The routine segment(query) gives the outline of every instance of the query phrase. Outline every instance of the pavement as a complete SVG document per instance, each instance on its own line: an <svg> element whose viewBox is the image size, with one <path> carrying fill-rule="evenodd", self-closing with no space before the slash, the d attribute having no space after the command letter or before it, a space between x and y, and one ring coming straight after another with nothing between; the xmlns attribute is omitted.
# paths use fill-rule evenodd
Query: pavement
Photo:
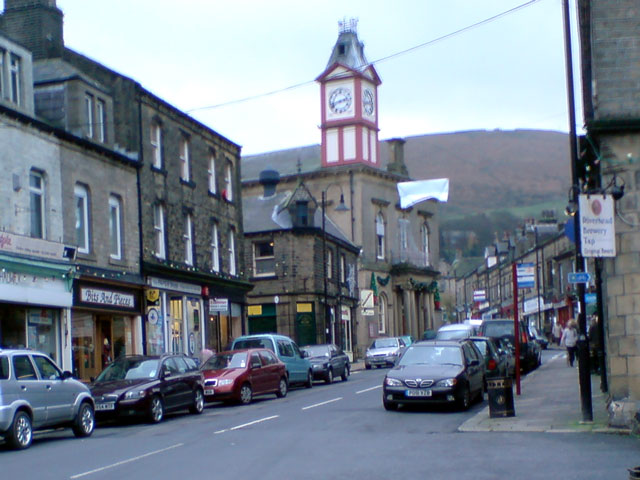
<svg viewBox="0 0 640 480"><path fill-rule="evenodd" d="M521 378L521 393L517 396L515 379L513 383L513 392L515 416L509 417L491 418L485 393L485 407L461 425L458 430L462 432L535 432L558 433L582 433L586 432L620 434L627 435L632 432L628 429L608 427L609 416L607 406L608 395L600 391L600 375L591 375L592 404L593 422L584 422L583 418L577 367L568 367L565 349L550 348L552 355L543 365ZM364 369L364 362L353 362L352 371Z"/></svg>

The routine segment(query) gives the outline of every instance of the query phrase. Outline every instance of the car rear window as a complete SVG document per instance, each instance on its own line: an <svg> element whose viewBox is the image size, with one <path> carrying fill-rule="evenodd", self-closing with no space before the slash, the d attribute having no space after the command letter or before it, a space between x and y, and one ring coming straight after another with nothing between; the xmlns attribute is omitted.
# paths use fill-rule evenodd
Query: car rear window
<svg viewBox="0 0 640 480"><path fill-rule="evenodd" d="M9 378L9 365L8 358L5 356L0 356L0 380L5 380Z"/></svg>
<svg viewBox="0 0 640 480"><path fill-rule="evenodd" d="M482 331L483 335L489 337L494 337L513 336L513 323L509 322L492 322L482 325Z"/></svg>
<svg viewBox="0 0 640 480"><path fill-rule="evenodd" d="M470 329L455 329L453 330L441 330L437 332L436 337L437 340L458 340L468 338L471 334Z"/></svg>
<svg viewBox="0 0 640 480"><path fill-rule="evenodd" d="M233 349L237 350L237 349L260 348L266 348L270 350L275 352L275 348L271 339L267 338L251 338L247 339L242 339L236 340L233 345Z"/></svg>

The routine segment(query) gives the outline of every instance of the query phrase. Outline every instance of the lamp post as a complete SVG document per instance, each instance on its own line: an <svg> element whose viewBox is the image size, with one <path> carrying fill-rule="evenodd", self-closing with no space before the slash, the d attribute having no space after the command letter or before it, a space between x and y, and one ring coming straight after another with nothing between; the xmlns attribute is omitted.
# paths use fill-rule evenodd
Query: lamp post
<svg viewBox="0 0 640 480"><path fill-rule="evenodd" d="M322 230L323 269L324 303L325 343L335 343L334 338L334 330L329 318L328 295L327 262L326 231L326 195L331 186L336 186L340 188L340 199L339 203L335 209L335 211L343 212L349 210L344 201L344 196L342 186L336 183L330 183L321 193Z"/></svg>

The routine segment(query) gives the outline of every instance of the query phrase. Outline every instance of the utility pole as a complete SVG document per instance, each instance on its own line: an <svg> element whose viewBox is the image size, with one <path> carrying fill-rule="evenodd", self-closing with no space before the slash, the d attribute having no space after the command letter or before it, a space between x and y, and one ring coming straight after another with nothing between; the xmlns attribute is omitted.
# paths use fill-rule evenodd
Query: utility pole
<svg viewBox="0 0 640 480"><path fill-rule="evenodd" d="M570 14L568 0L563 0L564 33L566 66L567 94L569 119L570 160L572 177L571 198L577 209L574 218L575 253L575 272L584 272L584 261L581 251L581 242L579 196L581 190L577 170L577 163L578 159L573 78L572 53L571 46ZM589 350L587 332L585 290L585 283L577 283L579 308L578 319L578 355L579 381L583 422L593 422L591 382L589 360Z"/></svg>

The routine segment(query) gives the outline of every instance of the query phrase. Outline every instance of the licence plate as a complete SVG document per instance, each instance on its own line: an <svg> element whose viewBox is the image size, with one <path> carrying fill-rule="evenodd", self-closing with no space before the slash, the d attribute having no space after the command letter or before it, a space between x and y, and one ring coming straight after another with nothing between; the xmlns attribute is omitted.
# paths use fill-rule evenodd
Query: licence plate
<svg viewBox="0 0 640 480"><path fill-rule="evenodd" d="M205 395L214 395L214 389L205 389L204 392Z"/></svg>
<svg viewBox="0 0 640 480"><path fill-rule="evenodd" d="M113 410L115 409L115 402L110 402L106 403L97 403L95 406L96 411L100 411Z"/></svg>
<svg viewBox="0 0 640 480"><path fill-rule="evenodd" d="M405 395L408 397L431 397L433 392L429 389L417 389L415 390L406 390Z"/></svg>

